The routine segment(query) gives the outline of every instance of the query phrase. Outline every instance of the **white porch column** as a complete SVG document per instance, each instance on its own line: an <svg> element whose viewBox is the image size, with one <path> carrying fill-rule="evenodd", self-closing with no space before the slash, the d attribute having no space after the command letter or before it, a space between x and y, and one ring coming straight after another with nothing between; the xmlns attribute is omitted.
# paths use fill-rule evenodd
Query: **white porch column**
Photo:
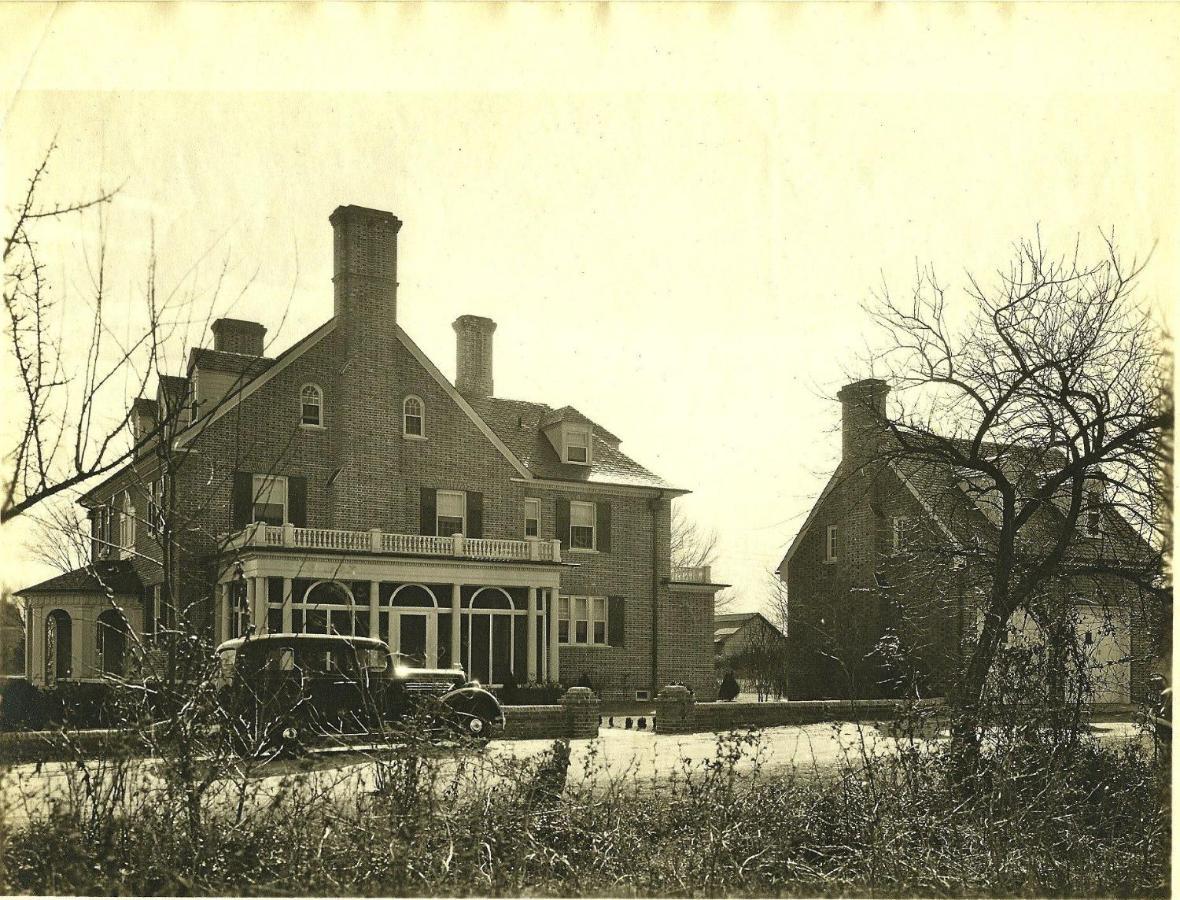
<svg viewBox="0 0 1180 900"><path fill-rule="evenodd" d="M461 629L460 614L461 586L456 583L452 585L451 604L451 665L462 665L463 661L460 659L461 647Z"/></svg>
<svg viewBox="0 0 1180 900"><path fill-rule="evenodd" d="M529 586L528 592L527 639L526 643L527 651L527 677L529 681L535 681L537 674L537 644L536 637L537 609L537 590L536 586Z"/></svg>
<svg viewBox="0 0 1180 900"><path fill-rule="evenodd" d="M282 613L282 627L284 632L291 632L293 628L293 579L285 577L283 580Z"/></svg>
<svg viewBox="0 0 1180 900"><path fill-rule="evenodd" d="M219 582L216 586L216 596L218 615L218 643L228 639L230 631L229 586L224 582Z"/></svg>
<svg viewBox="0 0 1180 900"><path fill-rule="evenodd" d="M30 606L28 616L28 632L26 636L30 650L29 656L29 670L25 675L31 683L44 686L45 662L45 640L44 613L42 609Z"/></svg>
<svg viewBox="0 0 1180 900"><path fill-rule="evenodd" d="M549 653L549 677L552 682L560 682L558 631L558 600L557 591L553 589L548 589L549 601L548 607L549 613L549 642L550 646Z"/></svg>
<svg viewBox="0 0 1180 900"><path fill-rule="evenodd" d="M548 650L549 642L547 638L549 617L547 611L546 597L547 595L547 589L541 589L539 599L539 610L542 623L542 635L540 659L540 671L542 680L548 680L549 664L548 662L549 658Z"/></svg>
<svg viewBox="0 0 1180 900"><path fill-rule="evenodd" d="M375 581L369 581L369 636L375 638L382 637L379 633L379 610L380 606L379 587L379 582Z"/></svg>
<svg viewBox="0 0 1180 900"><path fill-rule="evenodd" d="M267 629L267 580L264 576L251 579L254 585L253 606L253 619L257 634L265 634Z"/></svg>

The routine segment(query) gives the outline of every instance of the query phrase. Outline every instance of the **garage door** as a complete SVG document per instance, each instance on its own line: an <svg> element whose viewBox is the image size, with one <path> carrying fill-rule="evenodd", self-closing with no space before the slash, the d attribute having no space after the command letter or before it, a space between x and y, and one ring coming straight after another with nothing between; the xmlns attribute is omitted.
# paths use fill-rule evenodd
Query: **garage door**
<svg viewBox="0 0 1180 900"><path fill-rule="evenodd" d="M1077 626L1078 642L1093 691L1092 702L1130 702L1130 630L1125 611L1107 611L1098 606L1078 606L1077 611Z"/></svg>

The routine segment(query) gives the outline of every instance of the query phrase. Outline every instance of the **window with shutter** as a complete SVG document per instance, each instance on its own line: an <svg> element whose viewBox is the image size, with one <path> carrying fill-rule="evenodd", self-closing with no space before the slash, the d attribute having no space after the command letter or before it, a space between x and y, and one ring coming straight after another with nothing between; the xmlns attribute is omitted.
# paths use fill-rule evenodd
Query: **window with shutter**
<svg viewBox="0 0 1180 900"><path fill-rule="evenodd" d="M587 502L571 501L570 506L570 526L569 545L571 549L593 550L596 546L595 535L597 516L596 504Z"/></svg>
<svg viewBox="0 0 1180 900"><path fill-rule="evenodd" d="M234 530L241 530L251 523L251 519L253 504L253 478L250 472L234 472L232 492L232 526Z"/></svg>
<svg viewBox="0 0 1180 900"><path fill-rule="evenodd" d="M424 535L437 535L436 499L436 491L432 488L423 487L420 493L420 533Z"/></svg>
<svg viewBox="0 0 1180 900"><path fill-rule="evenodd" d="M525 506L524 529L524 534L526 538L532 538L539 537L540 507L540 500L533 498L526 498L524 502Z"/></svg>
<svg viewBox="0 0 1180 900"><path fill-rule="evenodd" d="M263 522L267 524L280 526L288 522L288 485L286 476L253 475L253 488L252 522Z"/></svg>
<svg viewBox="0 0 1180 900"><path fill-rule="evenodd" d="M449 536L466 533L466 520L467 508L465 492L440 490L436 492L437 516L436 533L440 536Z"/></svg>
<svg viewBox="0 0 1180 900"><path fill-rule="evenodd" d="M465 493L466 503L466 515L464 535L470 538L479 539L483 537L482 531L483 509L483 496L481 492L469 491Z"/></svg>
<svg viewBox="0 0 1180 900"><path fill-rule="evenodd" d="M611 646L620 647L624 645L625 622L625 609L624 598L619 596L613 596L609 598L607 613L608 617L608 642Z"/></svg>
<svg viewBox="0 0 1180 900"><path fill-rule="evenodd" d="M591 645L606 645L613 628L610 619L610 610L613 605L608 606L607 598L582 596L561 596L558 605L558 639L560 644Z"/></svg>

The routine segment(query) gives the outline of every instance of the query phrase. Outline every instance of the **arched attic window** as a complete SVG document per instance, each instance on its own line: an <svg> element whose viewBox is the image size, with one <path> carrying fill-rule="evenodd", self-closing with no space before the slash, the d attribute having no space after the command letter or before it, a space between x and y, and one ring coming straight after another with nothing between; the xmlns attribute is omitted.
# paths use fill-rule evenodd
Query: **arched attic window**
<svg viewBox="0 0 1180 900"><path fill-rule="evenodd" d="M314 384L304 384L300 392L301 414L301 426L323 427L323 393L321 388Z"/></svg>
<svg viewBox="0 0 1180 900"><path fill-rule="evenodd" d="M403 404L403 434L407 437L425 437L424 420L424 403L419 397L411 395L406 397Z"/></svg>

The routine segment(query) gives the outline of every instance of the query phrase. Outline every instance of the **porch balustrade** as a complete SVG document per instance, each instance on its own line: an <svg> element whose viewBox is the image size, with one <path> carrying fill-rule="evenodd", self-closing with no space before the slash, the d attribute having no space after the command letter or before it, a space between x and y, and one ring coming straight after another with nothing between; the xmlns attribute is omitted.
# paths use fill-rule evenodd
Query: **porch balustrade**
<svg viewBox="0 0 1180 900"><path fill-rule="evenodd" d="M228 538L226 549L233 550L248 546L393 554L432 557L454 557L486 561L561 562L561 549L559 540L519 540L469 538L462 535L440 536L387 533L377 529L358 531L271 525L255 523Z"/></svg>
<svg viewBox="0 0 1180 900"><path fill-rule="evenodd" d="M711 566L673 566L671 570L671 581L682 583L711 584Z"/></svg>

